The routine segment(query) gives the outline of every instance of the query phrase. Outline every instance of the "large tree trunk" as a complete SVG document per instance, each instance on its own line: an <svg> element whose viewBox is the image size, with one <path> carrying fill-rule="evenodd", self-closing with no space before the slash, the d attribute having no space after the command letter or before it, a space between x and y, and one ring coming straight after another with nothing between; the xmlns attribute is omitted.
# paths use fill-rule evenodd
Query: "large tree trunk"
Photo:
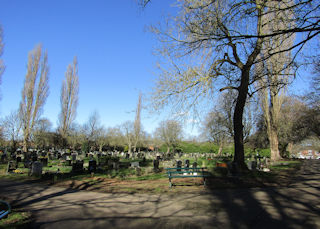
<svg viewBox="0 0 320 229"><path fill-rule="evenodd" d="M241 77L241 83L239 87L237 100L236 101L236 106L235 106L233 122L234 126L234 143L235 147L234 162L236 166L239 171L244 171L248 170L244 160L244 147L243 126L243 114L247 96L248 91L249 77L249 67L247 70L246 68L242 70Z"/></svg>
<svg viewBox="0 0 320 229"><path fill-rule="evenodd" d="M271 124L268 128L269 135L268 133L270 148L271 161L277 161L283 158L280 155L279 149L278 144L279 146L277 130L273 125L272 127L272 122L269 124Z"/></svg>
<svg viewBox="0 0 320 229"><path fill-rule="evenodd" d="M223 144L222 140L219 144L218 155L219 156L223 155L222 154Z"/></svg>
<svg viewBox="0 0 320 229"><path fill-rule="evenodd" d="M132 146L130 143L128 146L128 154L131 154Z"/></svg>
<svg viewBox="0 0 320 229"><path fill-rule="evenodd" d="M23 152L28 152L28 140L25 138L24 137L23 144Z"/></svg>
<svg viewBox="0 0 320 229"><path fill-rule="evenodd" d="M287 151L289 152L289 156L292 156L293 154L293 143L291 142L289 142L287 146Z"/></svg>

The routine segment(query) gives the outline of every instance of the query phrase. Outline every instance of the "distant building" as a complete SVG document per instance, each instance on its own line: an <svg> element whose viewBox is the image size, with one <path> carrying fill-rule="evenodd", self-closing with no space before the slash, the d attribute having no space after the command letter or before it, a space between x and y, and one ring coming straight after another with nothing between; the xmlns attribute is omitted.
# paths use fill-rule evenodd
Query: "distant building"
<svg viewBox="0 0 320 229"><path fill-rule="evenodd" d="M303 150L298 153L298 158L303 159L320 159L320 155L319 151L314 150L310 149L306 150Z"/></svg>

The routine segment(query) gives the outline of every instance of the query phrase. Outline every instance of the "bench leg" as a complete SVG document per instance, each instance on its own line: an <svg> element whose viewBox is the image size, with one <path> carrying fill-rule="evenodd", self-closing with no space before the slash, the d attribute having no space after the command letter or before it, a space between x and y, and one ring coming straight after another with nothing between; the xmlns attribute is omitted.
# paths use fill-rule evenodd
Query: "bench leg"
<svg viewBox="0 0 320 229"><path fill-rule="evenodd" d="M204 177L204 186L206 186L206 179Z"/></svg>
<svg viewBox="0 0 320 229"><path fill-rule="evenodd" d="M169 178L169 188L172 188L172 185L171 178Z"/></svg>

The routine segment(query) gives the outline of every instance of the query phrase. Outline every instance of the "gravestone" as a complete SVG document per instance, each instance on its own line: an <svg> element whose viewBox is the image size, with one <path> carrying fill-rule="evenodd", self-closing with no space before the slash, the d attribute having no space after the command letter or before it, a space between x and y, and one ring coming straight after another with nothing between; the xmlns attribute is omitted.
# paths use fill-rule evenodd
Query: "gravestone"
<svg viewBox="0 0 320 229"><path fill-rule="evenodd" d="M77 157L77 153L72 153L71 155L72 161L76 161Z"/></svg>
<svg viewBox="0 0 320 229"><path fill-rule="evenodd" d="M49 155L49 159L52 160L54 160L54 153L50 153Z"/></svg>
<svg viewBox="0 0 320 229"><path fill-rule="evenodd" d="M32 163L31 170L31 175L34 176L41 176L42 172L42 163L37 161L36 161Z"/></svg>
<svg viewBox="0 0 320 229"><path fill-rule="evenodd" d="M154 171L158 171L159 169L159 160L154 160L153 163L153 167Z"/></svg>
<svg viewBox="0 0 320 229"><path fill-rule="evenodd" d="M76 160L76 162L72 164L72 172L78 173L76 172L82 172L83 170L83 161L78 160L77 162Z"/></svg>
<svg viewBox="0 0 320 229"><path fill-rule="evenodd" d="M63 160L67 160L68 156L66 153L63 153L61 156L62 161Z"/></svg>
<svg viewBox="0 0 320 229"><path fill-rule="evenodd" d="M139 162L131 162L130 165L130 167L134 168L139 167L140 167L139 164Z"/></svg>
<svg viewBox="0 0 320 229"><path fill-rule="evenodd" d="M47 156L47 152L43 151L42 150L41 155L42 157L46 157Z"/></svg>
<svg viewBox="0 0 320 229"><path fill-rule="evenodd" d="M177 163L177 169L178 167L177 171L181 171L182 163L182 161L178 160Z"/></svg>
<svg viewBox="0 0 320 229"><path fill-rule="evenodd" d="M40 161L42 163L43 167L46 167L48 164L48 158L44 157L46 158L41 158Z"/></svg>
<svg viewBox="0 0 320 229"><path fill-rule="evenodd" d="M118 170L119 168L119 163L117 162L112 162L113 168L113 169Z"/></svg>
<svg viewBox="0 0 320 229"><path fill-rule="evenodd" d="M197 168L197 162L193 162L192 167L193 169Z"/></svg>
<svg viewBox="0 0 320 229"><path fill-rule="evenodd" d="M7 158L7 154L5 153L4 152L1 156L1 161L4 162Z"/></svg>
<svg viewBox="0 0 320 229"><path fill-rule="evenodd" d="M17 156L16 159L17 164L18 163L22 161L22 160L21 156Z"/></svg>
<svg viewBox="0 0 320 229"><path fill-rule="evenodd" d="M38 156L35 154L33 154L31 158L32 162L34 162L38 160Z"/></svg>
<svg viewBox="0 0 320 229"><path fill-rule="evenodd" d="M11 155L11 159L14 160L16 160L16 153L12 153Z"/></svg>
<svg viewBox="0 0 320 229"><path fill-rule="evenodd" d="M143 156L142 161L141 165L142 164L141 166L145 166L147 164L146 157L144 157Z"/></svg>
<svg viewBox="0 0 320 229"><path fill-rule="evenodd" d="M89 165L88 169L90 173L97 171L96 170L97 164L95 160L91 160L89 161Z"/></svg>
<svg viewBox="0 0 320 229"><path fill-rule="evenodd" d="M17 163L14 161L9 161L8 164L7 169L7 173L13 172L13 171L17 169Z"/></svg>

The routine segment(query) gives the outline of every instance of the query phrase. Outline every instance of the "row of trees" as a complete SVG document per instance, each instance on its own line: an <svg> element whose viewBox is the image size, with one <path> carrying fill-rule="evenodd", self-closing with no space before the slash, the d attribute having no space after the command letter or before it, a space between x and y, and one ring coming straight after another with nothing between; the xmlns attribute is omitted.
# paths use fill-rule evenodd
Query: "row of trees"
<svg viewBox="0 0 320 229"><path fill-rule="evenodd" d="M139 148L151 145L159 145L159 142L165 142L168 148L175 147L182 134L182 127L175 121L162 122L159 128L162 132L156 135L156 140L151 142L148 134L144 132L141 122L142 96L140 93L136 110L136 116L134 122L128 121L119 126L107 129L101 125L99 115L96 111L91 114L87 122L82 125L75 123L78 101L79 86L78 67L77 57L75 57L72 64L68 65L62 85L60 99L61 110L58 119L58 126L56 130L52 130L52 123L46 118L41 117L43 108L49 93L49 74L48 57L47 52L42 50L42 46L38 45L30 52L28 57L27 72L25 78L19 110L13 111L2 120L1 125L1 132L4 138L8 140L13 149L16 149L22 140L23 151L27 152L32 142L32 146L38 148L46 148L53 147L81 149L88 151L92 149L101 150L106 146L114 148L118 147L127 148L129 152L135 151ZM0 47L2 52L2 44Z"/></svg>
<svg viewBox="0 0 320 229"><path fill-rule="evenodd" d="M26 153L30 144L31 138L36 138L40 136L43 138L42 134L50 129L51 124L49 120L40 118L42 113L43 107L49 94L49 73L48 56L46 51L43 51L41 45L37 45L29 54L28 57L27 70L21 95L22 95L19 109L10 113L2 122L2 129L6 137L10 139L13 147L16 147L17 141L21 130L22 130L23 140L23 149ZM63 139L65 139L72 123L75 118L78 98L78 92L79 88L78 79L78 73L77 60L75 56L73 65L69 65L66 72L65 79L62 84L61 95L61 111L59 117L59 125L58 130Z"/></svg>

